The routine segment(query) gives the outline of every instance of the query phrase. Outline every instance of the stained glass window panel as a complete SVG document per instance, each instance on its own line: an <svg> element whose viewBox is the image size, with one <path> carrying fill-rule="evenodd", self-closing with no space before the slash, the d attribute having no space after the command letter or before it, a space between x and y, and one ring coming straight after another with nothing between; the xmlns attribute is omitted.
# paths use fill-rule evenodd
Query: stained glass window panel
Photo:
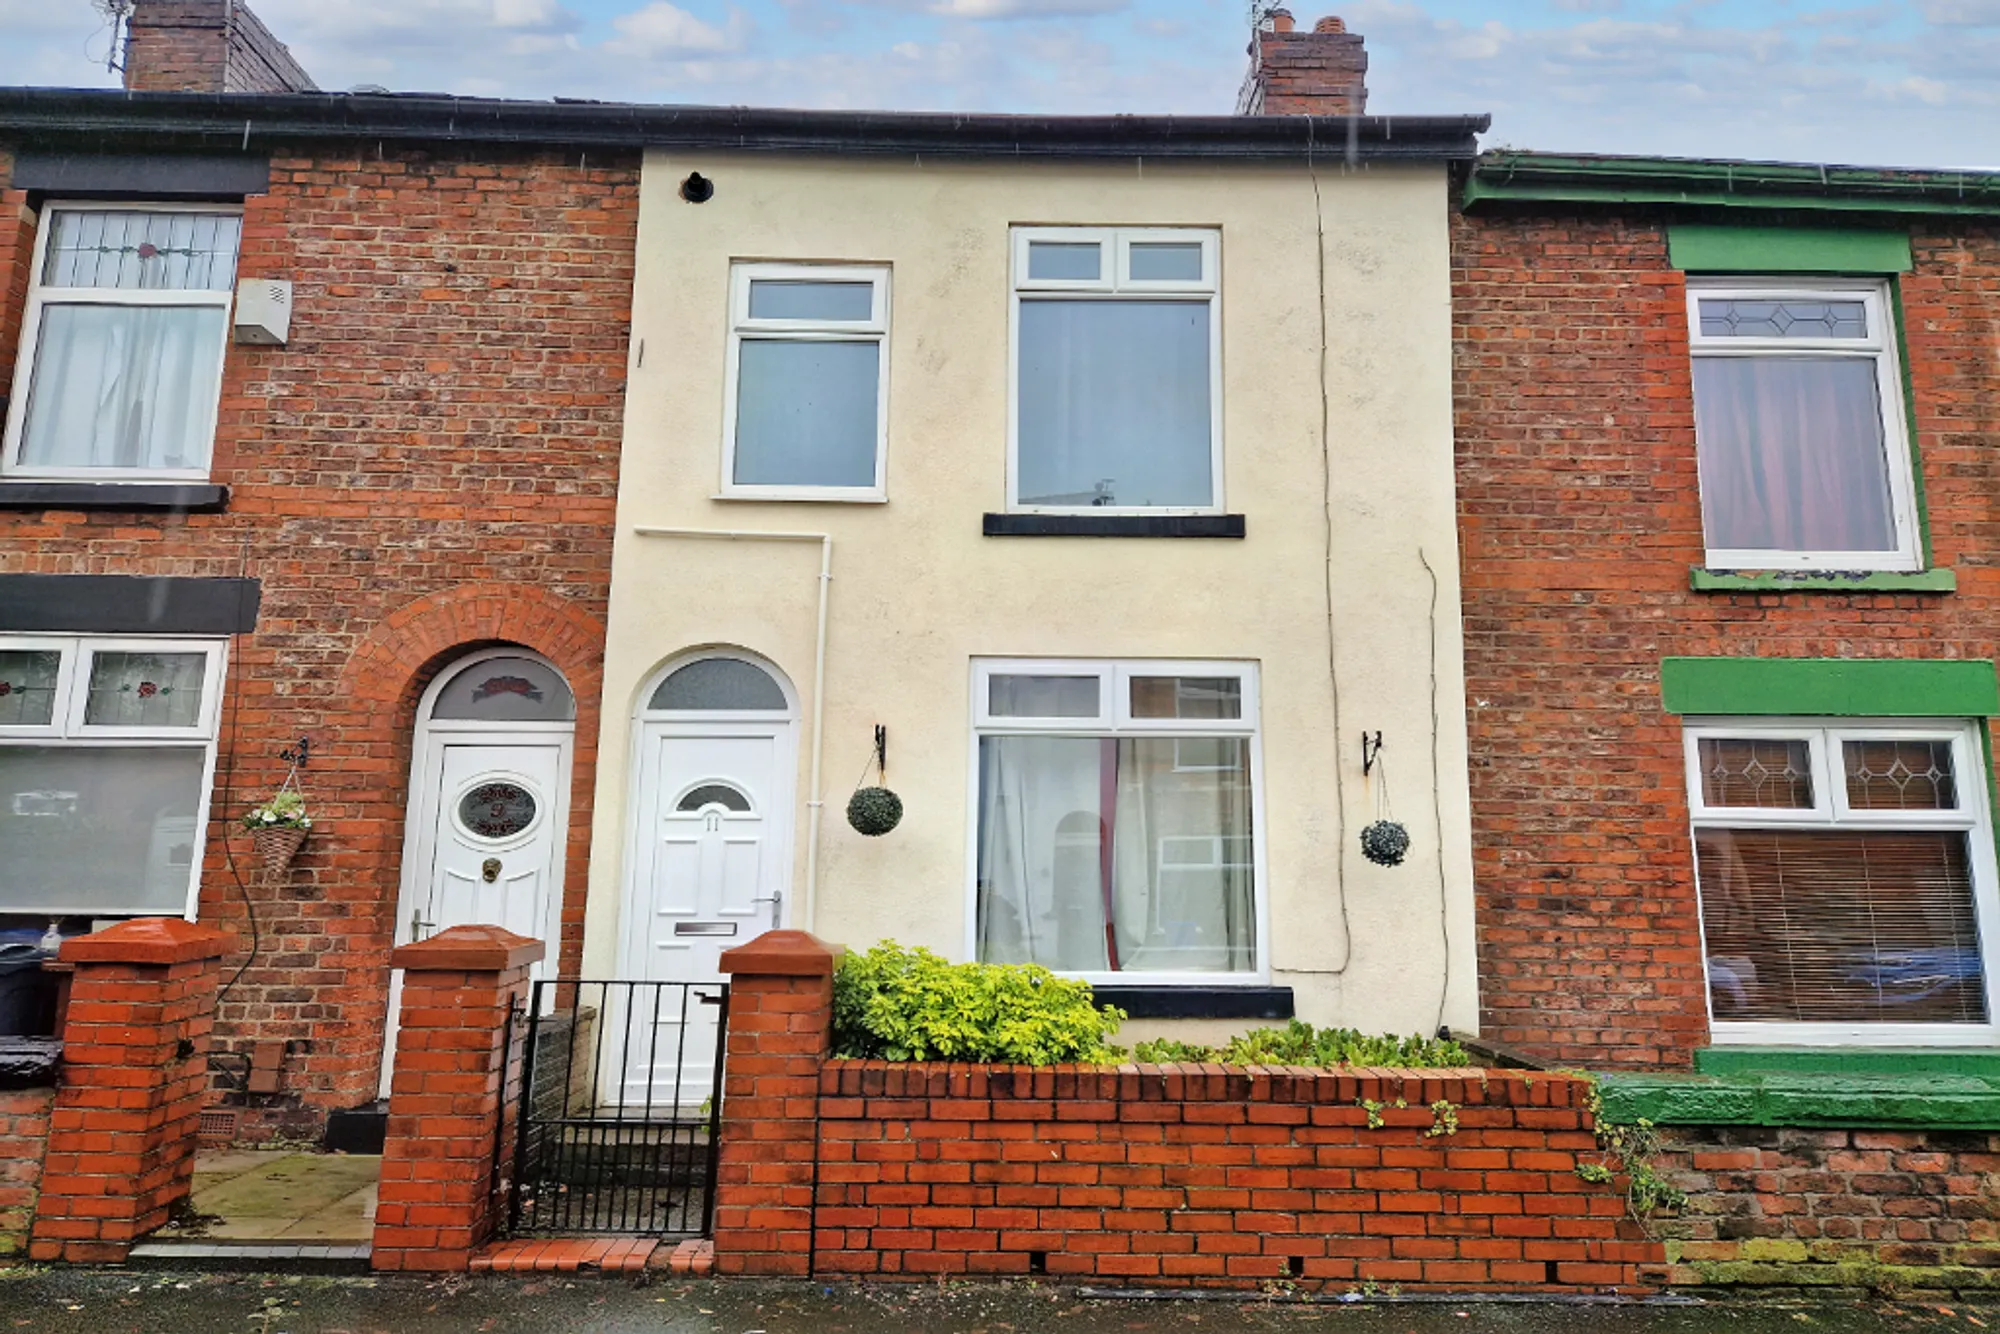
<svg viewBox="0 0 2000 1334"><path fill-rule="evenodd" d="M87 726L165 728L199 728L207 657L201 653L163 653L99 651L92 654L84 721Z"/></svg>

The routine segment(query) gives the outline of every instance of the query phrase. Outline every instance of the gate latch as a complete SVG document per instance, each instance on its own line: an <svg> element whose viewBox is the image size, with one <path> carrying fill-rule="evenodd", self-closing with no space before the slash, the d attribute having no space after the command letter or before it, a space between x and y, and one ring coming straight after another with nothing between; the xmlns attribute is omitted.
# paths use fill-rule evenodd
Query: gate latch
<svg viewBox="0 0 2000 1334"><path fill-rule="evenodd" d="M502 866L500 859L489 857L482 862L481 869L481 877L484 882L489 884L496 881Z"/></svg>

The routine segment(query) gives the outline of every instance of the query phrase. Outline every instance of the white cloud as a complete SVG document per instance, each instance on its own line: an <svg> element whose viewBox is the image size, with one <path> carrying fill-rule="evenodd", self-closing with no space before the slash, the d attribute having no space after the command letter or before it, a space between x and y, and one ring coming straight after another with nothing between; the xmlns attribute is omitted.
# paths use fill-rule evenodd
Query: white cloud
<svg viewBox="0 0 2000 1334"><path fill-rule="evenodd" d="M749 25L747 17L739 10L732 11L727 27L713 25L664 0L654 0L643 9L613 18L613 25L622 36L606 44L606 50L648 58L708 55L740 49Z"/></svg>

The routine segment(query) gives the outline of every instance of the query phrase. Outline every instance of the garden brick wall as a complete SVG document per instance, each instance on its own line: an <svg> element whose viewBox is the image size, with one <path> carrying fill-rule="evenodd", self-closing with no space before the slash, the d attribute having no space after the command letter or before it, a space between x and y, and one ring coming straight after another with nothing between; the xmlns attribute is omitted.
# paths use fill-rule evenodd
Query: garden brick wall
<svg viewBox="0 0 2000 1334"><path fill-rule="evenodd" d="M1659 1171L1691 1197L1678 1218L1661 1220L1672 1284L1900 1289L2000 1290L2000 1134L1988 1131L1895 1131L1704 1127L1663 1128Z"/></svg>
<svg viewBox="0 0 2000 1334"><path fill-rule="evenodd" d="M1343 1290L1369 1284L1446 1289L1564 1290L1641 1287L1656 1278L1662 1251L1631 1220L1615 1183L1587 1183L1575 1169L1597 1155L1590 1083L1577 1077L1495 1071L1327 1071L1223 1066L1016 1067L828 1060L835 952L802 931L775 931L723 954L721 967L731 978L714 1235L716 1273L920 1277L950 1274L1046 1275L1106 1283L1251 1287L1276 1280Z"/></svg>
<svg viewBox="0 0 2000 1334"><path fill-rule="evenodd" d="M369 144L289 145L272 158L270 192L246 199L241 274L292 278L296 297L288 347L227 347L212 479L232 489L226 513L162 515L56 509L0 512L0 573L251 576L263 582L257 631L232 642L199 914L252 942L243 900L254 900L261 948L222 1000L217 1047L244 1052L258 1039L291 1043L278 1097L250 1099L263 1127L310 1134L326 1111L375 1096L417 699L441 666L470 648L511 641L550 656L579 698L561 939L550 951L571 972L579 958L637 213L637 156ZM283 778L279 749L310 735L314 760L302 778L317 826L290 873L266 879L234 818ZM32 247L25 192L8 188L6 146L0 145L0 344L18 329ZM98 149L142 154L144 141L97 144Z"/></svg>
<svg viewBox="0 0 2000 1334"><path fill-rule="evenodd" d="M1307 1290L1372 1284L1454 1289L1634 1288L1661 1254L1628 1217L1621 1194L1578 1177L1578 1164L1598 1161L1585 1080L1497 1071L1339 1072L1209 1066L991 1067L832 1061L821 1070L813 1272L907 1276L1038 1273L1097 1282L1244 1286L1291 1279Z"/></svg>
<svg viewBox="0 0 2000 1334"><path fill-rule="evenodd" d="M1900 279L1916 431L1935 563L1958 571L1955 594L1693 593L1688 572L1704 560L1682 275L1668 265L1664 215L1513 209L1458 216L1453 231L1456 418L1482 1033L1561 1063L1636 1067L1685 1065L1708 1036L1679 721L1661 710L1658 673L1663 656L1991 658L2000 609L2000 365L1991 354L2000 321L2000 232L1990 224L1926 222L1912 234L1915 270Z"/></svg>
<svg viewBox="0 0 2000 1334"><path fill-rule="evenodd" d="M40 1189L55 1090L52 1086L0 1090L0 1262L26 1251Z"/></svg>

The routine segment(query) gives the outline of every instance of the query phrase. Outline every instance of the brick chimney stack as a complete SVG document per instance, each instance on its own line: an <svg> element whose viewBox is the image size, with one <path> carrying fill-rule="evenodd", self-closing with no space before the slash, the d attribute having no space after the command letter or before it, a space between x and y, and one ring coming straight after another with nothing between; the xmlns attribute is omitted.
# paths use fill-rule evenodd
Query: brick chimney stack
<svg viewBox="0 0 2000 1334"><path fill-rule="evenodd" d="M128 90L224 93L273 93L318 91L312 80L242 0L136 0L126 21L123 83Z"/></svg>
<svg viewBox="0 0 2000 1334"><path fill-rule="evenodd" d="M1367 59L1361 35L1347 32L1342 19L1330 16L1320 19L1309 33L1297 31L1290 11L1280 8L1271 10L1253 34L1249 49L1250 67L1239 98L1238 115L1359 115L1365 113Z"/></svg>

